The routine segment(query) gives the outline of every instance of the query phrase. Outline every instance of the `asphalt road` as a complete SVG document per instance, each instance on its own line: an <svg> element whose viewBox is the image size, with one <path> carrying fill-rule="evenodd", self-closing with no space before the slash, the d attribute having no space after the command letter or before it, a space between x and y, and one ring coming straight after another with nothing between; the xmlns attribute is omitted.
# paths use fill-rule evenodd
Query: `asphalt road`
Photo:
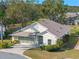
<svg viewBox="0 0 79 59"><path fill-rule="evenodd" d="M9 53L1 52L0 53L0 59L28 59L24 57L19 55Z"/></svg>

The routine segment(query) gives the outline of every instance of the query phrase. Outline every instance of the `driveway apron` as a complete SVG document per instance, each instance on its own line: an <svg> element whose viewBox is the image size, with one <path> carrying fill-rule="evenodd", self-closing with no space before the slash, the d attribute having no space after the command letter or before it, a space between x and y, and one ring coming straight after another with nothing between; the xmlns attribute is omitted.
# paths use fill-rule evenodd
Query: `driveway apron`
<svg viewBox="0 0 79 59"><path fill-rule="evenodd" d="M15 54L3 52L0 52L0 59L28 59L23 56Z"/></svg>

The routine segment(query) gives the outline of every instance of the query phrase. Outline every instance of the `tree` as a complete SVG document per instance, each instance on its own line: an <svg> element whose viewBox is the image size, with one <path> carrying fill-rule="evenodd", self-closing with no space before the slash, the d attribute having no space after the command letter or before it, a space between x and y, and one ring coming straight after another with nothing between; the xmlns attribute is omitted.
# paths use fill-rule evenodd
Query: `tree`
<svg viewBox="0 0 79 59"><path fill-rule="evenodd" d="M54 0L45 0L43 3L44 11L45 17L46 15L49 19L52 13L53 16L54 12L53 14L54 10Z"/></svg>
<svg viewBox="0 0 79 59"><path fill-rule="evenodd" d="M30 21L30 20L37 20L38 18L40 18L41 15L40 14L43 14L41 13L40 9L39 9L40 7L38 7L37 5L34 4L27 4L22 2L21 3L15 3L15 4L8 5L7 9L6 9L6 14L8 18L11 18L14 19L18 22L20 21L22 23L23 26L24 22L26 22L27 21L27 18ZM26 21L25 21L26 20Z"/></svg>
<svg viewBox="0 0 79 59"><path fill-rule="evenodd" d="M5 7L2 3L0 6L0 19L1 31L1 40L3 44L3 25L5 14Z"/></svg>
<svg viewBox="0 0 79 59"><path fill-rule="evenodd" d="M55 9L58 14L57 16L58 20L58 22L63 23L64 22L66 9L64 5L64 4L63 0L55 0L56 2L55 1L56 6L55 4Z"/></svg>
<svg viewBox="0 0 79 59"><path fill-rule="evenodd" d="M62 23L63 23L65 10L63 0L45 0L43 3L45 13L44 11L44 13L46 16L52 20Z"/></svg>

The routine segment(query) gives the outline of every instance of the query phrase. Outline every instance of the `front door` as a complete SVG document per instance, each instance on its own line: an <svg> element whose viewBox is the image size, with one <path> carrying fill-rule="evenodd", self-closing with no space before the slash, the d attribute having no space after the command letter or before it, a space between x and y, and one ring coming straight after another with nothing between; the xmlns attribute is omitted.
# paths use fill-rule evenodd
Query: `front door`
<svg viewBox="0 0 79 59"><path fill-rule="evenodd" d="M38 39L38 43L40 46L43 45L43 36L39 36Z"/></svg>

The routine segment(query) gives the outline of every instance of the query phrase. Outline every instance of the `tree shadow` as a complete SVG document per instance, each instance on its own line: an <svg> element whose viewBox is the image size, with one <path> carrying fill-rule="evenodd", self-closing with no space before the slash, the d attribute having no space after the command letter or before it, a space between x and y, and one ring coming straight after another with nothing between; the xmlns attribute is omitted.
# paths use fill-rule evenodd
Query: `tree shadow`
<svg viewBox="0 0 79 59"><path fill-rule="evenodd" d="M71 43L67 42L62 48L65 50L70 50L74 49L78 41L76 38L76 41L73 43Z"/></svg>

